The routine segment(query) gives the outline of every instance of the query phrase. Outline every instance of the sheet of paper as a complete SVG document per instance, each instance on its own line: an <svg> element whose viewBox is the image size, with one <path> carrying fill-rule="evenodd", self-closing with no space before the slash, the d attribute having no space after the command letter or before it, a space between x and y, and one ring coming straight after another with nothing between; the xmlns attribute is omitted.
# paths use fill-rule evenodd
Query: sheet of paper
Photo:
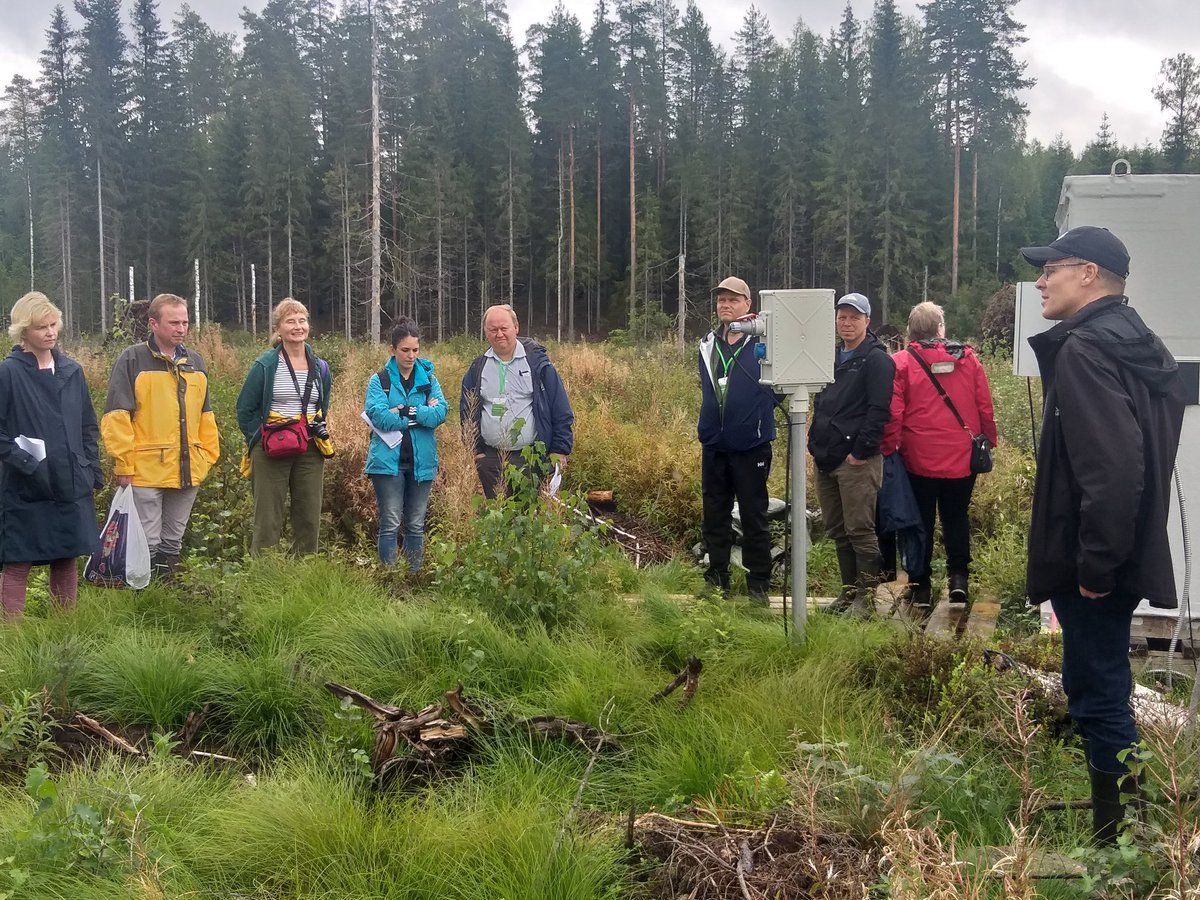
<svg viewBox="0 0 1200 900"><path fill-rule="evenodd" d="M363 410L360 417L368 424L373 432L387 445L389 449L394 449L402 443L404 436L404 431L382 431L374 426L365 410Z"/></svg>
<svg viewBox="0 0 1200 900"><path fill-rule="evenodd" d="M44 440L23 435L19 435L15 438L15 442L18 447L28 453L39 463L46 458L46 450Z"/></svg>
<svg viewBox="0 0 1200 900"><path fill-rule="evenodd" d="M549 496L553 497L557 496L558 491L561 485L562 477L561 466L557 462L546 489Z"/></svg>

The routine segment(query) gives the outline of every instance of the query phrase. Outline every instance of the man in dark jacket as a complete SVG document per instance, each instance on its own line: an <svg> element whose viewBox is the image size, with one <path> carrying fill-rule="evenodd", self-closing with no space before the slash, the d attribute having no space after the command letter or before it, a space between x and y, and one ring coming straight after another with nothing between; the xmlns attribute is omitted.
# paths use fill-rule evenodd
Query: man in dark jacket
<svg viewBox="0 0 1200 900"><path fill-rule="evenodd" d="M1122 241L1105 229L1085 225L1069 231L1048 246L1022 249L1024 259L1043 270L1036 284L1043 298L1043 316L1060 324L1028 340L1039 362L1044 394L1044 419L1038 454L1028 558L1028 590L1031 603L1050 601L1063 631L1063 684L1070 713L1084 740L1092 786L1094 832L1098 842L1114 843L1123 814L1120 781L1128 771L1119 754L1139 740L1129 700L1133 682L1128 657L1132 613L1142 598L1167 609L1178 605L1166 529L1171 474L1182 425L1185 393L1175 360L1123 296L1130 258Z"/></svg>
<svg viewBox="0 0 1200 900"><path fill-rule="evenodd" d="M482 325L490 347L470 364L462 382L460 402L460 424L469 447L473 448L476 468L486 498L495 499L506 464L526 472L529 462L521 450L539 442L550 459L539 457L534 460L543 472L553 460L563 469L573 448L573 413L563 383L540 342L519 338L519 324L515 310L508 303L487 308Z"/></svg>
<svg viewBox="0 0 1200 900"><path fill-rule="evenodd" d="M703 538L710 561L704 577L709 585L727 595L730 587L730 558L733 538L732 509L736 498L743 530L742 560L747 570L747 590L752 602L767 605L772 545L767 516L769 500L767 486L775 434L773 393L759 382L761 371L756 352L757 337L730 332L729 324L750 314L751 292L745 280L728 276L715 289L718 326L699 343L699 368L702 396L697 430L702 449Z"/></svg>
<svg viewBox="0 0 1200 900"><path fill-rule="evenodd" d="M876 501L882 481L883 461L878 448L890 413L895 366L883 343L869 330L871 310L869 299L860 293L849 293L836 302L836 324L840 341L835 369L835 381L816 396L807 445L816 466L816 487L826 531L835 542L843 588L829 611L839 613L849 610L863 617L871 615L881 562L875 523Z"/></svg>

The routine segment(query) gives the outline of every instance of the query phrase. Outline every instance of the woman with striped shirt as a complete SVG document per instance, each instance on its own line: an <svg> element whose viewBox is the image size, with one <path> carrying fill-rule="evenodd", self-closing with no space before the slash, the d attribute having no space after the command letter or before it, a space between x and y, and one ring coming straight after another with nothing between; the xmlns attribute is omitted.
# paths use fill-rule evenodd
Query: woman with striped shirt
<svg viewBox="0 0 1200 900"><path fill-rule="evenodd" d="M333 453L325 419L328 411L331 382L328 364L317 356L307 342L310 331L308 310L294 298L285 298L272 310L273 347L253 362L237 401L238 422L247 443L242 469L252 480L255 509L251 551L256 554L279 543L285 519L285 502L289 500L294 555L313 553L318 549L324 460ZM285 432L292 445L277 453L271 434Z"/></svg>

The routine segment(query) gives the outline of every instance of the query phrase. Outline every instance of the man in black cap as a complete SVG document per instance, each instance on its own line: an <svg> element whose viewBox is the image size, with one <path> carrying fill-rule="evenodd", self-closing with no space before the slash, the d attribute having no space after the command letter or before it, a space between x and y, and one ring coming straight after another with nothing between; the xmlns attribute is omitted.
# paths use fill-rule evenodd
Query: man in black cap
<svg viewBox="0 0 1200 900"><path fill-rule="evenodd" d="M1114 843L1125 812L1119 798L1127 767L1120 754L1139 740L1130 702L1132 679L1128 658L1132 614L1142 598L1159 607L1175 608L1177 601L1167 530L1170 479L1183 419L1184 390L1175 359L1128 304L1124 292L1130 257L1123 243L1107 229L1084 225L1070 230L1048 246L1024 248L1021 255L1043 271L1036 284L1043 301L1043 316L1060 323L1028 340L1037 357L1043 382L1044 412L1028 546L1027 590L1031 604L1050 600L1063 633L1062 677L1070 714L1083 738L1091 782L1094 834L1098 843ZM1124 785L1126 794L1137 791L1132 779Z"/></svg>
<svg viewBox="0 0 1200 900"><path fill-rule="evenodd" d="M750 314L751 303L750 288L742 278L726 277L714 290L718 326L701 341L698 355L702 397L697 433L702 446L703 538L710 561L704 577L710 587L728 595L730 584L730 559L732 544L732 506L737 500L743 532L742 559L747 571L747 590L752 603L767 605L772 545L767 516L769 499L767 487L775 432L773 392L759 383L762 369L754 348L760 338L729 331L731 323Z"/></svg>
<svg viewBox="0 0 1200 900"><path fill-rule="evenodd" d="M861 293L849 293L836 301L836 325L840 341L835 368L835 381L816 396L807 444L816 466L816 488L827 533L835 542L842 584L841 592L828 611L839 614L848 611L865 618L873 612L874 594L880 577L881 561L875 526L876 504L884 470L879 445L890 416L895 365L882 342L869 330L871 310L869 299Z"/></svg>

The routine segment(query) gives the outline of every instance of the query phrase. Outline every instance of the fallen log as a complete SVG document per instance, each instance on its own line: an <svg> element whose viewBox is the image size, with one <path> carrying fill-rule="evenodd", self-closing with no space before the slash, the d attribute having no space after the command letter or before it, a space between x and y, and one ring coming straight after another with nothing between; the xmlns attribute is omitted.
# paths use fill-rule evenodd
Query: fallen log
<svg viewBox="0 0 1200 900"><path fill-rule="evenodd" d="M1139 725L1145 725L1168 731L1182 732L1188 726L1189 712L1185 707L1167 701L1150 688L1135 683L1130 699L1135 718ZM1008 654L998 650L983 650L985 662L999 674L1014 672L1040 688L1047 697L1066 709L1066 698L1060 674L1043 672L1021 663Z"/></svg>
<svg viewBox="0 0 1200 900"><path fill-rule="evenodd" d="M387 721L393 721L406 715L410 716L414 714L404 709L380 703L367 695L334 682L326 682L325 686L332 694L340 699L348 699L355 705L369 712L377 719Z"/></svg>
<svg viewBox="0 0 1200 900"><path fill-rule="evenodd" d="M594 753L620 747L616 737L585 723L546 714L509 722L497 721L476 701L466 696L461 683L444 694L448 708L434 703L417 712L382 703L354 689L329 681L325 686L333 695L349 701L374 716L374 741L369 759L377 789L385 789L397 781L425 780L446 773L447 768L466 758L476 748L476 739L502 730L575 743Z"/></svg>

